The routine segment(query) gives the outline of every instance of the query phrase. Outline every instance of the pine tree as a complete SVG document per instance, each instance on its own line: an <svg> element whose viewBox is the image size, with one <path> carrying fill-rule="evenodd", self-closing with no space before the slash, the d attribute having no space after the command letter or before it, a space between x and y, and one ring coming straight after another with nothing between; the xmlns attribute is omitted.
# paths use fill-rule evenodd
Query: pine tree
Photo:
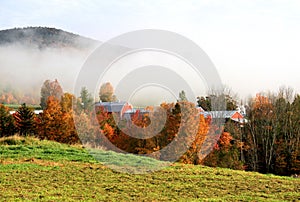
<svg viewBox="0 0 300 202"><path fill-rule="evenodd" d="M91 112L92 111L93 103L93 99L91 95L88 91L86 87L83 87L81 90L80 95L80 99L78 100L79 104L78 102L78 108L85 113Z"/></svg>
<svg viewBox="0 0 300 202"><path fill-rule="evenodd" d="M21 136L25 136L34 134L35 132L35 115L33 109L29 108L24 102L19 108L14 115L15 120L17 129Z"/></svg>

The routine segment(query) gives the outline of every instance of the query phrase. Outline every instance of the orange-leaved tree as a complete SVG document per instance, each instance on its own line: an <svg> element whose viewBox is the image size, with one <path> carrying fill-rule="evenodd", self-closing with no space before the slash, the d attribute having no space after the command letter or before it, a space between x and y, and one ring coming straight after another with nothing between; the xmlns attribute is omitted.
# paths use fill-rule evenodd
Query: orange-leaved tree
<svg viewBox="0 0 300 202"><path fill-rule="evenodd" d="M53 81L47 80L43 83L43 85L41 89L41 93L40 104L43 109L45 109L47 105L47 101L49 96L55 97L56 99L60 100L63 95L63 90L59 83L57 79Z"/></svg>
<svg viewBox="0 0 300 202"><path fill-rule="evenodd" d="M41 139L45 139L52 140L59 142L72 144L74 143L78 143L79 141L74 124L72 113L65 111L62 110L62 107L60 101L56 98L52 96L48 96L47 104L46 108L40 118L39 131L39 136Z"/></svg>
<svg viewBox="0 0 300 202"><path fill-rule="evenodd" d="M198 131L196 136L191 146L187 152L181 157L180 161L184 163L193 164L200 164L201 162L201 160L198 155L203 143L204 142L209 130L209 120L204 118L204 115L201 114L199 117L199 122Z"/></svg>

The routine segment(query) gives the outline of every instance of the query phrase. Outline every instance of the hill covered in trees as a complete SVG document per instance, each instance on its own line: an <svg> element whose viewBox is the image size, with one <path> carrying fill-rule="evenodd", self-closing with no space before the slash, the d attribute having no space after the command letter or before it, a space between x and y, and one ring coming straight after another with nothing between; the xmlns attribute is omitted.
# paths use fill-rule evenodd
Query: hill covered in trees
<svg viewBox="0 0 300 202"><path fill-rule="evenodd" d="M82 49L83 48L88 48L95 45L96 41L92 39L58 29L54 28L42 27L27 27L25 28L17 28L4 30L0 30L0 46L5 46L13 44L17 44L21 45L26 46L36 47L40 49L49 48L49 47L54 48L70 47Z"/></svg>

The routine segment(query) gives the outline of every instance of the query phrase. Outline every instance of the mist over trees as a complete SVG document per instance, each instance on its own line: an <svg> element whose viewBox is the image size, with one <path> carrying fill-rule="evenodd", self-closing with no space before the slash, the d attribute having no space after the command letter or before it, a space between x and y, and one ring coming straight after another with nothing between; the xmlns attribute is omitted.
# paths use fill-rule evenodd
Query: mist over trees
<svg viewBox="0 0 300 202"><path fill-rule="evenodd" d="M24 136L35 136L41 139L47 139L69 144L82 143L96 148L100 147L110 149L107 141L126 152L137 154L146 154L161 160L168 159L159 150L166 148L179 134L183 134L179 142L191 143L189 148L183 148L178 147L169 153L175 153L182 149L186 151L178 161L185 163L206 165L284 175L289 175L300 172L300 95L295 93L291 88L280 88L277 93L260 93L245 103L247 111L245 123L238 123L227 119L223 128L217 128L209 117L200 116L197 120L195 117L196 109L195 103L188 102L184 91L179 92L178 102L172 103L161 103L160 107L166 111L167 116L164 128L154 137L147 139L141 139L133 138L120 129L119 126L138 126L145 129L151 123L150 119L152 115L159 121L163 121L159 111L155 111L152 106L147 107L153 115L136 113L131 114L131 122L122 120L121 125L117 124L112 113L108 112L103 108L94 109L95 100L85 87L82 88L79 97L67 92L73 88L67 83L72 83L87 55L91 52L98 42L70 33L55 29L38 27L38 28L15 29L0 31L0 64L1 68L0 101L0 136L1 137L17 134ZM219 92L212 90L203 96L198 96L196 104L206 111L223 110L236 110L240 102L237 98L227 87ZM113 102L117 101L112 84L108 82L101 85L99 89L99 99L103 102ZM213 148L211 153L203 159L199 157L199 151L205 149L203 143L209 135L214 138L210 140ZM42 114L35 114L29 104L40 104L43 110ZM10 109L2 104L22 104L12 116ZM193 131L197 129L195 138L190 138ZM59 78L56 80L46 80L45 75L49 78ZM183 116L187 118L187 122L182 121ZM130 129L128 133L138 133ZM21 74L23 79L17 79ZM183 129L178 128L182 123ZM68 90L64 92L62 86ZM185 109L189 113L184 113Z"/></svg>
<svg viewBox="0 0 300 202"><path fill-rule="evenodd" d="M147 107L150 113L141 114L137 111L131 115L131 121L123 119L120 123L116 122L114 115L102 107L95 108L93 98L84 86L79 97L63 91L58 81L46 80L41 89L41 100L43 100L43 114L34 114L32 109L23 103L12 116L8 108L0 104L0 137L13 135L17 133L22 136L30 135L45 139L71 144L76 144L81 142L94 148L101 148L112 149L112 145L121 150L136 154L145 154L160 160L175 158L171 155L181 151L185 151L178 161L185 163L214 166L284 175L300 173L300 95L293 92L292 88L282 88L276 93L261 93L250 99L247 104L247 113L244 122L237 122L230 119L226 120L223 128L214 124L213 118L201 116L196 120L197 111L195 104L184 99L184 91L179 92L179 100L175 103L161 103L160 107L166 111L166 122L163 128L156 136L146 139L138 139L131 136L139 135L137 130L130 130L131 127L136 126L143 128L149 126L151 118L155 118L158 124L163 116L151 106ZM197 104L204 109L211 110L211 98L218 99L225 99L226 110L235 110L238 102L228 94L221 94L216 95L212 94L205 97L199 97ZM113 86L109 83L103 83L99 89L99 94L103 101L111 102L115 100ZM160 153L160 150L166 147L175 140L181 144L166 153ZM204 159L198 153L210 145L214 146L212 150ZM209 136L209 144L203 144ZM126 125L129 130L121 130ZM190 134L197 134L194 138ZM154 129L159 126L153 125Z"/></svg>
<svg viewBox="0 0 300 202"><path fill-rule="evenodd" d="M67 91L71 92L76 77L83 63L89 54L98 46L100 42L74 34L61 30L53 28L41 27L28 27L26 28L19 28L4 30L0 30L0 65L1 69L0 80L0 103L9 104L18 104L22 103L33 104L40 104L39 94L42 82L49 78L60 80L61 84Z"/></svg>

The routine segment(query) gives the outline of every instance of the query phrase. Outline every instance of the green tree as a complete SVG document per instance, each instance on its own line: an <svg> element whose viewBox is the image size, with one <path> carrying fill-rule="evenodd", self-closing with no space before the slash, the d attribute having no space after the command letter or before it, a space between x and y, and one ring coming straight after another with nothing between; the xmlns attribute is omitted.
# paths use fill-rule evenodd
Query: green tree
<svg viewBox="0 0 300 202"><path fill-rule="evenodd" d="M35 132L35 115L33 109L28 107L24 102L19 108L14 115L15 120L17 129L21 136L25 136L34 134Z"/></svg>
<svg viewBox="0 0 300 202"><path fill-rule="evenodd" d="M78 102L78 106L83 112L87 113L91 111L93 106L93 100L92 96L88 91L86 87L84 87L81 89L80 96Z"/></svg>

